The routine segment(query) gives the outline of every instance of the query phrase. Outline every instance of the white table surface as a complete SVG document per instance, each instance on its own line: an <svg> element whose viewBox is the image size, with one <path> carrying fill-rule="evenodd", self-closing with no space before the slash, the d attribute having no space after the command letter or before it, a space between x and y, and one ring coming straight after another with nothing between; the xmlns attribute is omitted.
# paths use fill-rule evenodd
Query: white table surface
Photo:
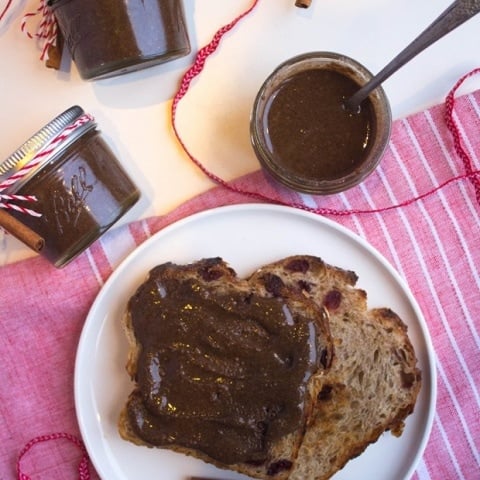
<svg viewBox="0 0 480 480"><path fill-rule="evenodd" d="M94 116L105 137L142 191L142 200L123 218L123 222L168 212L186 200L211 187L212 183L191 162L179 147L171 130L169 113L171 101L183 73L192 62L197 49L209 42L216 30L248 8L252 0L184 0L192 46L192 54L188 57L146 70L107 80L89 82L81 80L75 66L65 54L63 71L48 70L40 60L37 45L19 30L23 14L36 10L39 0L17 0L0 26L1 91L0 126L0 161L7 157L35 132L59 113L76 104ZM205 70L193 83L190 91L179 106L178 124L182 137L192 152L203 164L227 181L259 167L249 143L249 114L254 97L264 79L278 64L294 55L315 50L335 51L353 57L375 73L410 42L450 4L450 0L423 1L413 0L313 0L310 9L295 8L293 0L261 0L255 11L226 36L218 51L208 60ZM395 120L443 101L447 93L461 76L480 65L480 14L430 47L384 83ZM0 265L33 255L27 248L10 236L5 236L0 242ZM460 89L459 95L480 88L480 76L469 79ZM0 0L0 12L8 1ZM31 21L29 30L34 30L35 21Z"/></svg>

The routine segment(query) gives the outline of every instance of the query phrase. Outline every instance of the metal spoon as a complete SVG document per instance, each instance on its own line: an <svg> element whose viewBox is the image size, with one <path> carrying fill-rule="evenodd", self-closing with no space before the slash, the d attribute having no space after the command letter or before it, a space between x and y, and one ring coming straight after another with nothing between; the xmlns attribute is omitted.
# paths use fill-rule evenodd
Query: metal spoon
<svg viewBox="0 0 480 480"><path fill-rule="evenodd" d="M347 110L354 112L358 112L362 103L374 89L406 63L429 46L480 12L480 0L457 0L452 3L439 17L410 44L402 51L376 75L353 95L344 102L344 105Z"/></svg>

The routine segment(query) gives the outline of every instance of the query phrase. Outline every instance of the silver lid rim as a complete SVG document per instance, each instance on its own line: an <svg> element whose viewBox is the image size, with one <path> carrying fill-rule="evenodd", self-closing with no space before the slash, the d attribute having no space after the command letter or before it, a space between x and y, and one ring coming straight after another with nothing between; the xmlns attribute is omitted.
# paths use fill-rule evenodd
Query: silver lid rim
<svg viewBox="0 0 480 480"><path fill-rule="evenodd" d="M56 117L50 122L32 136L10 156L0 164L0 184L13 174L18 171L29 162L48 145L51 140L85 113L81 107L77 106L73 106Z"/></svg>

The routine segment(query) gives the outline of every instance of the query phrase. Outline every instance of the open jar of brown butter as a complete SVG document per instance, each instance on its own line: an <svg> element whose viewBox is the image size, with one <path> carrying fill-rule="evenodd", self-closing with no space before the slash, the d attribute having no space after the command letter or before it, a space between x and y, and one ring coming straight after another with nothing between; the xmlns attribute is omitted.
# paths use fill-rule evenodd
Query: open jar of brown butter
<svg viewBox="0 0 480 480"><path fill-rule="evenodd" d="M52 9L67 46L82 78L87 80L112 77L163 63L187 55L190 51L190 44L182 0L49 0L49 4Z"/></svg>
<svg viewBox="0 0 480 480"><path fill-rule="evenodd" d="M0 185L4 185L2 193L21 198L35 198L28 204L28 208L11 209L9 213L44 239L44 246L40 253L57 267L63 267L93 243L138 201L141 194L96 128L96 122L77 105L59 115L34 135L0 165Z"/></svg>
<svg viewBox="0 0 480 480"><path fill-rule="evenodd" d="M363 66L347 56L331 52L311 52L294 57L281 64L270 74L261 87L254 101L250 127L252 147L262 166L274 179L293 190L313 194L332 194L346 190L358 184L374 171L378 165L389 142L392 121L390 106L384 90L380 87L374 90L358 112L350 112L343 103L371 78L372 74Z"/></svg>

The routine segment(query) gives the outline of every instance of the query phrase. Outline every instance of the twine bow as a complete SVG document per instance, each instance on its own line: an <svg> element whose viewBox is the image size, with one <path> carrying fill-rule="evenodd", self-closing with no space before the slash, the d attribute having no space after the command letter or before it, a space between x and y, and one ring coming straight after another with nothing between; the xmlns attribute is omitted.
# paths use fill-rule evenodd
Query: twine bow
<svg viewBox="0 0 480 480"><path fill-rule="evenodd" d="M48 53L51 48L56 46L57 40L57 31L58 29L56 20L50 7L47 0L40 0L40 4L36 11L27 13L23 18L21 24L21 31L27 35L31 39L38 39L40 44L41 51L40 60L44 60L48 59ZM41 16L40 22L37 26L36 32L32 34L28 29L27 24L30 20L37 16Z"/></svg>
<svg viewBox="0 0 480 480"><path fill-rule="evenodd" d="M35 11L25 14L21 22L21 30L29 39L37 39L41 50L40 60L45 62L47 67L59 69L63 44L56 20L48 0L39 0L39 6ZM5 18L12 6L14 0L8 0L2 10L0 10L0 22ZM41 16L40 22L37 25L35 33L31 33L27 25L33 17Z"/></svg>

